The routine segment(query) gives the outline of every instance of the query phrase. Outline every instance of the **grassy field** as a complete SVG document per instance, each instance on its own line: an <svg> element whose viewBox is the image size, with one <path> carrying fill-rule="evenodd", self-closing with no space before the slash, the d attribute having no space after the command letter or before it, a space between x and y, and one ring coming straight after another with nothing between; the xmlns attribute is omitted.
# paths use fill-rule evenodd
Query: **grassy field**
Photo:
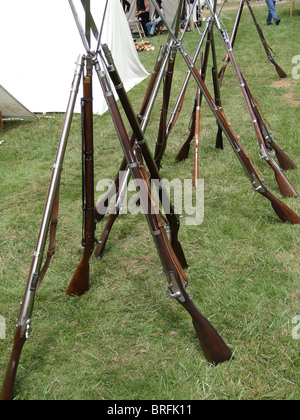
<svg viewBox="0 0 300 420"><path fill-rule="evenodd" d="M81 239L81 151L80 116L74 118L63 170L57 238L57 252L37 296L33 319L33 331L23 350L16 382L16 399L25 400L101 399L148 400L203 400L238 399L253 400L299 399L299 340L293 337L293 319L300 314L299 302L300 250L299 227L281 223L272 209L269 201L257 194L253 195L250 183L226 139L224 151L215 150L216 123L207 105L203 103L201 120L200 177L205 183L205 218L201 226L187 226L183 217L179 235L189 264L187 272L195 292L194 301L224 339L235 355L233 360L214 367L207 362L199 344L189 316L176 301L166 301L166 283L154 244L143 216L123 215L115 224L102 260L91 262L91 290L79 299L65 296L65 291L80 260L78 249ZM42 216L53 163L63 121L63 115L55 114L53 119L43 119L37 122L6 122L0 136L1 183L0 314L6 321L6 339L0 340L0 377L2 381L11 352L16 323ZM235 48L237 60L273 129L277 142L296 163L297 169L286 174L296 189L300 191L299 175L300 161L300 80L292 77L292 57L300 55L299 42L300 16L289 17L290 2L277 3L277 10L281 20L280 26L266 26L266 3L258 3L254 10L268 43L277 54L276 60L288 74L288 79L280 80L273 66L268 62L247 8L243 14ZM280 198L280 192L271 169L264 161L259 160L257 143L233 69L229 64L221 91L224 109L230 122L263 173L270 191ZM186 162L176 163L174 159L186 137L195 95L195 83L191 80L180 117L169 139L163 162L162 177L169 179L191 179L193 170L193 154ZM109 114L95 117L95 181L115 177L122 155ZM147 139L152 151L155 146L162 98L160 94L147 129ZM176 99L186 71L185 64L178 52L170 109ZM150 40L156 51L139 53L140 59L151 73L159 46L167 41L164 35ZM147 85L147 80L129 93L134 107L138 112ZM222 16L222 22L231 34L237 6L231 3ZM192 56L200 36L196 31L186 34L184 44ZM218 61L221 68L224 50L219 37L215 32ZM281 199L300 215L299 199ZM102 224L97 227L97 236L102 233ZM211 77L207 78L207 85L211 89Z"/></svg>

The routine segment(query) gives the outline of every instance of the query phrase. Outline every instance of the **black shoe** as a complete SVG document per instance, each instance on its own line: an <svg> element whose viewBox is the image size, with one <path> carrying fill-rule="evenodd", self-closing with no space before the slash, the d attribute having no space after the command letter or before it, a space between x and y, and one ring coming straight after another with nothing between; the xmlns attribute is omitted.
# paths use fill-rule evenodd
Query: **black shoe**
<svg viewBox="0 0 300 420"><path fill-rule="evenodd" d="M279 25L281 20L279 19L274 23L278 26Z"/></svg>

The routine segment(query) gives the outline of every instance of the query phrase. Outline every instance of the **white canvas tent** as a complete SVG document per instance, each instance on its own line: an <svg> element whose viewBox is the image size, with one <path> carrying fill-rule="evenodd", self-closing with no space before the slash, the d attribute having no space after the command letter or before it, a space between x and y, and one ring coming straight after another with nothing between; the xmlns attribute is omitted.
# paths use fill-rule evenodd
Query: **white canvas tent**
<svg viewBox="0 0 300 420"><path fill-rule="evenodd" d="M10 0L1 5L1 13L0 36L1 41L0 82L9 92L34 113L65 112L75 69L75 62L79 54L85 52L68 0ZM120 0L108 0L108 9L103 28L102 42L107 43L111 50L121 77L127 91L147 77L148 73L142 65L134 46L128 24L121 5ZM95 113L101 114L107 109L98 80L95 80L94 97L94 107ZM102 22L105 0L91 0L91 10L96 24L99 28ZM82 23L84 25L84 11L80 0L73 0ZM76 110L79 113L79 100L78 102Z"/></svg>
<svg viewBox="0 0 300 420"><path fill-rule="evenodd" d="M0 107L1 117L5 119L37 119L36 115L31 112L7 91L4 87L0 85Z"/></svg>

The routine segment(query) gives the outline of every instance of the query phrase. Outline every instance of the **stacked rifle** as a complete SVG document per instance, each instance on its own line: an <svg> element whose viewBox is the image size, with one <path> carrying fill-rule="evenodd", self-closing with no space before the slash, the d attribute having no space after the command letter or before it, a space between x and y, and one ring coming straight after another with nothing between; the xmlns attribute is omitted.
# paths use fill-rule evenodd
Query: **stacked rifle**
<svg viewBox="0 0 300 420"><path fill-rule="evenodd" d="M90 261L93 255L102 258L109 235L115 221L121 212L124 193L132 176L139 194L139 199L151 232L166 278L169 297L176 300L189 314L203 350L209 362L215 364L230 360L233 354L219 334L197 308L187 291L188 279L185 271L187 263L183 249L178 237L180 222L167 192L160 181L160 169L168 137L178 118L188 82L192 75L197 85L194 114L194 132L187 142L187 148L197 132L195 144L195 166L199 144L200 108L204 96L218 124L217 147L222 149L224 133L246 172L254 189L269 200L281 221L299 224L300 219L295 213L268 191L252 163L239 137L232 129L221 106L220 91L213 35L214 27L219 31L227 53L236 73L260 145L260 154L273 169L283 196L296 196L297 194L283 173L281 169L294 169L293 163L273 141L256 106L249 87L238 67L227 32L223 29L216 13L216 5L208 2L211 14L204 29L195 56L191 58L182 44L187 24L179 40L180 19L184 1L180 0L177 12L172 27L162 18L169 33L169 38L159 53L138 115L133 109L108 46L101 43L101 35L90 12L90 2L82 0L87 15L85 32L80 23L73 2L69 1L86 53L78 57L67 110L50 183L47 200L16 329L14 344L1 391L1 400L11 399L21 353L30 331L36 295L55 251L55 238L58 215L59 195L61 175L72 119L80 85L83 79L83 96L81 101L82 117L82 163L83 255L66 291L68 295L81 295L89 289L89 277ZM95 72L108 107L124 155L112 187L95 207L94 197L93 85L93 84ZM167 121L171 90L176 58L178 50L183 57L188 69L184 84L169 121ZM145 134L150 115L163 82L163 101L154 156L150 150ZM208 54L211 49L214 63L213 75L215 100L211 95L205 84ZM115 196L114 211L110 213L99 240L96 239L96 228L105 217L109 207L108 203ZM114 87L132 132L130 137L127 132L112 86ZM91 51L90 35L92 31L97 41L97 51ZM195 65L206 37L205 51L201 58L198 72ZM150 180L157 184L158 201L153 197ZM280 165L270 156L273 149ZM44 257L48 236L49 244L45 262ZM196 186L198 177L197 171L193 177ZM154 7L160 12L155 1L151 0ZM178 160L184 155L180 152Z"/></svg>

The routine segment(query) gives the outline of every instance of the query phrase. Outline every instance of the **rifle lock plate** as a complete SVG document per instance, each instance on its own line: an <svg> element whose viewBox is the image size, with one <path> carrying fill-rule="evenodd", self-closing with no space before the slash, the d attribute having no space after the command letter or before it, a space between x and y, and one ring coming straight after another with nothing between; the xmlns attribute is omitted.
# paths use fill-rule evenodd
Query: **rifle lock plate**
<svg viewBox="0 0 300 420"><path fill-rule="evenodd" d="M174 298L183 303L185 302L185 299L180 289L176 278L173 272L169 272L171 273L168 273L169 285L167 289L167 293L169 297L170 298Z"/></svg>

